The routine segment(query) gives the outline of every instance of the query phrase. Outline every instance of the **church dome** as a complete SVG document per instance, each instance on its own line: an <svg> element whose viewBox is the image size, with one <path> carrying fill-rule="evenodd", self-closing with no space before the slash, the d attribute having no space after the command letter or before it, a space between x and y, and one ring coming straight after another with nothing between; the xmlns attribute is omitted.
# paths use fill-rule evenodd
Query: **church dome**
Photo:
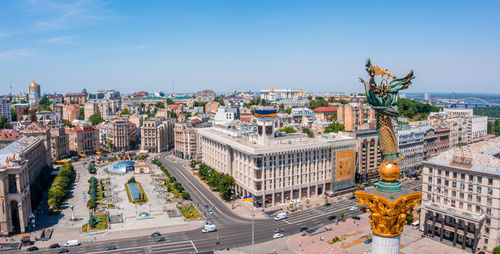
<svg viewBox="0 0 500 254"><path fill-rule="evenodd" d="M35 82L33 78L32 84L28 87L31 89L36 89L37 87L36 83Z"/></svg>

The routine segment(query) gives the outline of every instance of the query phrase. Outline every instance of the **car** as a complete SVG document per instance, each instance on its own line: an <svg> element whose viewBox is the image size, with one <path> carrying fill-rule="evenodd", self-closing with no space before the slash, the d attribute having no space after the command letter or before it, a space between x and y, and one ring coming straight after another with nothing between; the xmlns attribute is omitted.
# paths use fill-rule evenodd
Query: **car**
<svg viewBox="0 0 500 254"><path fill-rule="evenodd" d="M151 234L151 237L157 237L162 235L158 232L155 232Z"/></svg>
<svg viewBox="0 0 500 254"><path fill-rule="evenodd" d="M360 220L360 217L358 216L353 216L352 218L355 220Z"/></svg>
<svg viewBox="0 0 500 254"><path fill-rule="evenodd" d="M280 238L284 236L282 233L275 233L273 236L274 239Z"/></svg>
<svg viewBox="0 0 500 254"><path fill-rule="evenodd" d="M327 218L328 220L332 220L336 219L336 216L334 215L329 216Z"/></svg>
<svg viewBox="0 0 500 254"><path fill-rule="evenodd" d="M157 242L166 241L166 238L164 237L158 237L154 240Z"/></svg>
<svg viewBox="0 0 500 254"><path fill-rule="evenodd" d="M299 231L301 231L301 232L306 230L309 228L305 226L301 226L303 227L299 227Z"/></svg>
<svg viewBox="0 0 500 254"><path fill-rule="evenodd" d="M39 250L39 248L35 246L32 246L28 248L27 249L28 252L35 251Z"/></svg>
<svg viewBox="0 0 500 254"><path fill-rule="evenodd" d="M280 233L284 231L284 229L282 228L275 228L274 231L274 233Z"/></svg>
<svg viewBox="0 0 500 254"><path fill-rule="evenodd" d="M58 250L58 253L66 253L70 251L66 248L62 248Z"/></svg>
<svg viewBox="0 0 500 254"><path fill-rule="evenodd" d="M209 208L209 206L207 205L205 205L205 209L208 210Z"/></svg>
<svg viewBox="0 0 500 254"><path fill-rule="evenodd" d="M372 238L370 238L366 240L365 239L364 244L370 244L372 242Z"/></svg>
<svg viewBox="0 0 500 254"><path fill-rule="evenodd" d="M109 245L111 246L108 246L104 249L107 250L115 250L118 248L114 245Z"/></svg>
<svg viewBox="0 0 500 254"><path fill-rule="evenodd" d="M55 244L52 244L48 247L51 248L58 248L61 246L57 243L53 243Z"/></svg>
<svg viewBox="0 0 500 254"><path fill-rule="evenodd" d="M352 208L351 206L349 210L352 211L356 210L357 208L354 206L352 206Z"/></svg>
<svg viewBox="0 0 500 254"><path fill-rule="evenodd" d="M210 207L208 210L208 212L211 216L214 212Z"/></svg>
<svg viewBox="0 0 500 254"><path fill-rule="evenodd" d="M331 203L325 203L324 206L331 206Z"/></svg>

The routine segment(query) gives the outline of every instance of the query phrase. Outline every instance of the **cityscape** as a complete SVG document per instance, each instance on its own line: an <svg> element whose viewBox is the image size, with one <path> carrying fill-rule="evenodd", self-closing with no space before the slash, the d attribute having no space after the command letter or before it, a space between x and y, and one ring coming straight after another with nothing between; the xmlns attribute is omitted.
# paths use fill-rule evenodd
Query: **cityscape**
<svg viewBox="0 0 500 254"><path fill-rule="evenodd" d="M445 14L452 22L482 25L482 29L462 31L434 14L451 6L438 3L431 12L427 3L383 6L322 2L314 4L292 2L175 2L9 1L0 4L7 16L0 18L7 27L0 26L0 253L239 253L371 253L375 254L416 253L500 253L500 85L480 68L494 72L489 53L471 55L456 45L440 45L444 39L429 21L450 30L448 36L478 36L483 39L463 42L498 53L499 32L495 26L497 3L478 6L460 2L451 8L458 13L469 10L468 16ZM349 37L350 32L337 27L337 21L358 32L366 32L364 25L347 21L386 7L393 11L416 10L421 15L429 15L433 19L418 25L406 19L394 27L408 25L429 28L428 35L439 38L428 56L419 55L419 42L395 47L395 51L342 41L334 47L345 47L342 55L324 51L322 40L331 40L324 32ZM466 71L443 66L463 58ZM398 22L399 13L375 22ZM25 36L33 36L32 46L24 46ZM33 21L16 22L26 15L33 15ZM88 48L92 39L103 46ZM456 55L451 60L441 56L451 52ZM110 49L106 45L126 42ZM442 71L431 70L442 65ZM426 33L416 29L420 37ZM338 70L322 70L335 66Z"/></svg>

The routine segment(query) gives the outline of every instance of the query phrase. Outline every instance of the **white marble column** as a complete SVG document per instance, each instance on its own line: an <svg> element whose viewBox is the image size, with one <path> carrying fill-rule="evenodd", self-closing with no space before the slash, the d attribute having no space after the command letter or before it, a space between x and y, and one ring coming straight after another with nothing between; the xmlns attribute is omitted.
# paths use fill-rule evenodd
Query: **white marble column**
<svg viewBox="0 0 500 254"><path fill-rule="evenodd" d="M373 234L372 243L372 254L397 254L399 253L400 245L400 235L396 237L383 237Z"/></svg>

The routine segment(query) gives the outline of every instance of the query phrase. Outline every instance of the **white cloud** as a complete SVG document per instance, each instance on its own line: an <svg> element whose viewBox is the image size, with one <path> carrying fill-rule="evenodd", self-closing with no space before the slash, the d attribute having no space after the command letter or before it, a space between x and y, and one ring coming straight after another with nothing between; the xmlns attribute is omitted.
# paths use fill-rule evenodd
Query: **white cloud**
<svg viewBox="0 0 500 254"><path fill-rule="evenodd" d="M28 57L36 55L33 49L29 48L24 48L26 49L12 49L0 52L0 60L9 59L11 59L23 57Z"/></svg>
<svg viewBox="0 0 500 254"><path fill-rule="evenodd" d="M42 42L46 43L57 44L73 44L74 42L74 41L73 37L67 36L58 36L60 37L55 37L44 40Z"/></svg>

